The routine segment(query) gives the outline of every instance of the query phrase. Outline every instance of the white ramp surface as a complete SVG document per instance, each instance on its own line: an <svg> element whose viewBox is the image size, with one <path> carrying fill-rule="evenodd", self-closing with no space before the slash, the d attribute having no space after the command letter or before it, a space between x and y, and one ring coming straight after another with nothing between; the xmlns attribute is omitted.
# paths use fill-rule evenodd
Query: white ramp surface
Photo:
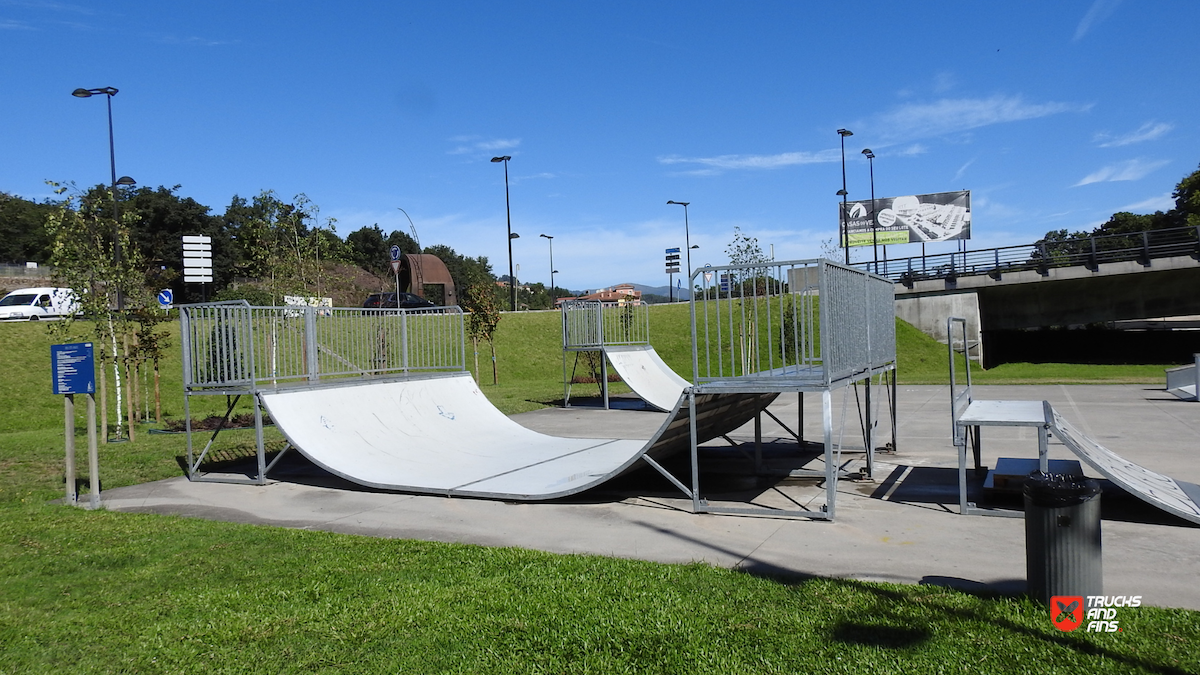
<svg viewBox="0 0 1200 675"><path fill-rule="evenodd" d="M477 387L469 372L455 374L258 393L271 418L293 447L321 467L345 479L368 486L410 492L522 500L544 500L576 494L630 470L645 455L659 459L690 448L691 409L681 396L656 434L648 440L588 439L547 436L522 427L495 408ZM771 394L712 394L695 396L695 422L699 443L721 436L747 423L778 396Z"/></svg>
<svg viewBox="0 0 1200 675"><path fill-rule="evenodd" d="M633 346L604 346L603 351L624 382L649 405L663 411L671 411L685 389L692 385L676 373L663 361L651 345L635 345Z"/></svg>
<svg viewBox="0 0 1200 675"><path fill-rule="evenodd" d="M1051 408L1049 418L1051 432L1073 452L1096 470L1131 494L1165 511L1200 525L1200 486L1172 479L1135 464L1119 456L1082 433Z"/></svg>
<svg viewBox="0 0 1200 675"><path fill-rule="evenodd" d="M262 399L273 420L292 445L321 467L348 480L375 487L441 494L504 496L520 499L545 499L579 492L637 458L646 442L635 440L557 438L537 433L518 425L494 407L478 389L469 374L356 386L262 393Z"/></svg>

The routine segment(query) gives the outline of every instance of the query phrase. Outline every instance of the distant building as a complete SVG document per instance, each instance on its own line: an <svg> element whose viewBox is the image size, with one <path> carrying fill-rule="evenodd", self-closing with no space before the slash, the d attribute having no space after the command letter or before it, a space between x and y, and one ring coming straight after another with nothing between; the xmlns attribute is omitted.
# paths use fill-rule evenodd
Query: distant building
<svg viewBox="0 0 1200 675"><path fill-rule="evenodd" d="M587 291L582 295L576 298L560 299L565 300L572 299L584 301L596 301L612 303L638 305L642 303L640 291L634 289L632 284L625 283L608 288L604 288L593 291Z"/></svg>

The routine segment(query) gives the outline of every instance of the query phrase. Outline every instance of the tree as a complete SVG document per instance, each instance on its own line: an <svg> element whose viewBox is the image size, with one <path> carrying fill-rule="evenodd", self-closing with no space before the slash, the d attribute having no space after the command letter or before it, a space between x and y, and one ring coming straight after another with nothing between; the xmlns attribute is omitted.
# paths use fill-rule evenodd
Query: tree
<svg viewBox="0 0 1200 675"><path fill-rule="evenodd" d="M213 287L220 289L230 282L233 261L227 237L223 231L221 218L210 215L211 209L190 198L178 196L177 191L181 186L177 185L169 189L161 186L156 189L144 187L124 194L120 205L121 211L131 211L137 215L130 236L150 270L157 270L162 280L161 287L170 286L175 293L176 301L181 303L201 300L201 291L196 285L183 283L182 246L182 235L205 235L211 238L214 278Z"/></svg>
<svg viewBox="0 0 1200 675"><path fill-rule="evenodd" d="M472 340L474 351L476 380L479 376L478 347L480 340L487 340L490 346L493 371L493 384L498 384L498 371L493 337L501 317L499 306L493 289L495 285L481 282L468 286L463 299L463 309L469 313L466 328L467 334Z"/></svg>
<svg viewBox="0 0 1200 675"><path fill-rule="evenodd" d="M55 266L55 285L72 289L78 299L83 315L94 320L95 339L106 348L100 355L103 370L105 360L111 359L116 395L116 434L121 437L123 428L122 405L124 390L120 365L123 359L128 366L128 336L132 331L130 312L146 307L153 294L147 290L145 267L138 247L132 245L130 233L137 225L138 215L131 211L124 211L119 222L111 217L112 193L100 194L96 189L82 194L71 184L50 183L58 194L68 195L46 221L46 229L53 242L53 251L50 262ZM77 317L69 316L66 320L51 325L52 332L65 336L70 332ZM118 247L121 253L119 260L116 254ZM133 440L131 427L129 439Z"/></svg>
<svg viewBox="0 0 1200 675"><path fill-rule="evenodd" d="M734 238L725 250L730 260L730 265L746 266L769 262L758 243L757 238L751 237L741 232L740 227L734 226Z"/></svg>
<svg viewBox="0 0 1200 675"><path fill-rule="evenodd" d="M483 284L494 287L495 277L486 257L482 256L473 258L459 254L447 245L434 245L425 248L424 253L437 256L446 266L458 289L469 288L474 285Z"/></svg>
<svg viewBox="0 0 1200 675"><path fill-rule="evenodd" d="M350 261L362 268L370 272L381 275L389 272L390 246L386 243L378 223L368 227L363 227L347 235L346 243L349 249Z"/></svg>
<svg viewBox="0 0 1200 675"><path fill-rule="evenodd" d="M19 264L27 262L47 263L52 253L51 239L46 231L45 224L46 218L59 206L51 201L35 202L0 191L0 262Z"/></svg>

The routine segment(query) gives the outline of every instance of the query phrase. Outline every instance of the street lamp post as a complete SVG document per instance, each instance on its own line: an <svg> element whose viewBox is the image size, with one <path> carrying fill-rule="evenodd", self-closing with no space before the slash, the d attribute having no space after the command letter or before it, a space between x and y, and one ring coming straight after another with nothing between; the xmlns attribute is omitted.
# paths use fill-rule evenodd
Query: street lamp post
<svg viewBox="0 0 1200 675"><path fill-rule="evenodd" d="M842 208L842 214L840 226L840 235L843 236L844 258L845 264L849 265L849 241L848 224L845 219L846 209L847 188L845 162L845 137L854 135L852 131L843 128L837 130L841 141L841 150L842 172L843 185L841 191L837 193L842 197L843 201Z"/></svg>
<svg viewBox="0 0 1200 675"><path fill-rule="evenodd" d="M114 254L114 263L118 268L122 260L119 236L119 211L117 193L117 185L131 186L136 184L134 180L127 176L117 177L115 167L115 150L111 103L112 96L118 93L118 89L111 87L90 89L79 88L73 91L72 95L79 98L87 98L97 95L105 95L107 104L108 133L110 149L110 181L113 203L114 215L114 232L113 236ZM123 292L118 284L117 291L117 310L123 310Z"/></svg>
<svg viewBox="0 0 1200 675"><path fill-rule="evenodd" d="M506 201L506 211L508 238L509 275L510 297L510 311L516 311L516 289L513 268L512 239L514 238L511 227L511 214L509 196L509 185L507 167L508 162L512 158L509 156L498 156L491 159L493 163L504 162Z"/></svg>
<svg viewBox="0 0 1200 675"><path fill-rule="evenodd" d="M670 200L666 203L669 205L679 205L683 206L685 214L685 235L687 275L689 282L689 300L692 296L691 279L690 252L691 248L690 241L690 237L687 208L690 202L682 202Z"/></svg>
<svg viewBox="0 0 1200 675"><path fill-rule="evenodd" d="M876 213L876 205L873 180L873 160L875 156L869 148L863 150L862 154L868 158L870 169L870 180L871 190L873 243L874 253L874 272L878 275L878 263L879 265L877 235L878 221Z"/></svg>
<svg viewBox="0 0 1200 675"><path fill-rule="evenodd" d="M554 268L553 259L553 236L544 234L540 234L539 236L548 239L549 245L550 266L551 270L550 276L551 282L550 291L551 309L553 309L555 296L554 295L554 275L556 271Z"/></svg>

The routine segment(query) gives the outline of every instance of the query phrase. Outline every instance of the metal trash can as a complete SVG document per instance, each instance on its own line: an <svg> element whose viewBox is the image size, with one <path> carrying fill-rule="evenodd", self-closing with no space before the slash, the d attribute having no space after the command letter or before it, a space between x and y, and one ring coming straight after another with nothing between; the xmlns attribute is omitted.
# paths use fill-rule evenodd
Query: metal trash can
<svg viewBox="0 0 1200 675"><path fill-rule="evenodd" d="M1027 573L1027 593L1047 605L1053 596L1086 596L1103 594L1101 531L1100 524L1100 487L1098 481L1080 476L1034 472L1028 477L1024 485Z"/></svg>

